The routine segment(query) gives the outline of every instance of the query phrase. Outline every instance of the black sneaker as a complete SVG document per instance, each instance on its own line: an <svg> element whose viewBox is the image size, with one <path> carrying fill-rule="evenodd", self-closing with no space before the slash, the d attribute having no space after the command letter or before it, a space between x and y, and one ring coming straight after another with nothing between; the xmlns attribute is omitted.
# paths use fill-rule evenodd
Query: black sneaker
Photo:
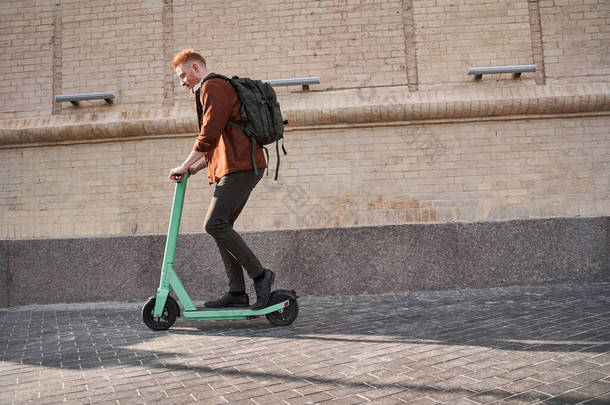
<svg viewBox="0 0 610 405"><path fill-rule="evenodd" d="M249 307L249 299L247 294L239 296L233 296L228 291L223 297L218 300L214 301L205 302L205 307L220 308L243 307Z"/></svg>
<svg viewBox="0 0 610 405"><path fill-rule="evenodd" d="M270 270L266 269L263 278L258 281L254 281L254 286L257 296L257 300L255 304L250 309L256 310L264 308L268 303L271 293L271 288L275 278L275 274Z"/></svg>

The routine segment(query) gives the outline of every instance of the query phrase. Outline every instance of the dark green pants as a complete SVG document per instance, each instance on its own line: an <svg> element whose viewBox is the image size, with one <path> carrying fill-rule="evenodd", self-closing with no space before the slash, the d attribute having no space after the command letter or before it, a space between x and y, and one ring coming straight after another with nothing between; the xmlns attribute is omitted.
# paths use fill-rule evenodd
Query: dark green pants
<svg viewBox="0 0 610 405"><path fill-rule="evenodd" d="M225 267L229 282L229 291L234 292L246 290L243 272L244 268L250 277L255 278L265 270L259 260L232 226L244 207L252 191L263 175L264 170L260 169L258 176L252 171L246 171L231 173L222 177L215 187L214 194L204 221L204 230L216 240Z"/></svg>

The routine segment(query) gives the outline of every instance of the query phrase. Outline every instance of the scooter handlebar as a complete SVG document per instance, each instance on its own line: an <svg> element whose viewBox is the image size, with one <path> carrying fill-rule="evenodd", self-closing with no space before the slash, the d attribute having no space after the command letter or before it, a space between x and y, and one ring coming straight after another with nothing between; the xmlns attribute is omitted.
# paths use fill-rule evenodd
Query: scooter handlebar
<svg viewBox="0 0 610 405"><path fill-rule="evenodd" d="M182 181L184 178L188 177L189 172L188 174L188 172L182 175L183 174L180 174L174 173L173 176L178 182Z"/></svg>

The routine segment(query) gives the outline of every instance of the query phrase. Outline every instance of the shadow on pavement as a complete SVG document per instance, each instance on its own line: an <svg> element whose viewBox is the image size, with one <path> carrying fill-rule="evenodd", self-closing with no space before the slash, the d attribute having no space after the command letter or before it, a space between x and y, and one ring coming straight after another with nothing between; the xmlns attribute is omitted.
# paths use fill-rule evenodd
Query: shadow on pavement
<svg viewBox="0 0 610 405"><path fill-rule="evenodd" d="M9 309L0 311L0 359L4 364L0 376L10 374L10 369L26 365L73 370L143 367L154 370L173 372L188 371L210 376L235 376L291 382L307 380L313 383L351 387L410 390L426 393L451 392L467 395L473 392L463 388L450 387L440 388L417 379L416 366L453 363L459 368L466 361L492 364L510 371L526 367L529 354L551 352L554 357L607 352L610 347L610 283L584 286L519 287L498 289L408 293L368 296L316 298L302 298L299 318L289 327L273 327L264 318L248 321L198 322L179 319L169 332L153 332L145 327L137 309L96 309L69 311L41 310L22 311ZM349 363L371 368L372 375L392 361L397 362L395 374L383 376L373 382L357 378L363 371L355 367L353 376L342 365ZM333 366L337 368L336 377L329 378L316 373L316 367L324 367L326 376L331 375ZM506 397L504 390L488 393L495 398ZM533 394L532 400L545 400L546 396ZM573 401L587 399L574 392ZM498 350L507 356L499 359ZM299 360L307 357L311 359L309 363Z"/></svg>

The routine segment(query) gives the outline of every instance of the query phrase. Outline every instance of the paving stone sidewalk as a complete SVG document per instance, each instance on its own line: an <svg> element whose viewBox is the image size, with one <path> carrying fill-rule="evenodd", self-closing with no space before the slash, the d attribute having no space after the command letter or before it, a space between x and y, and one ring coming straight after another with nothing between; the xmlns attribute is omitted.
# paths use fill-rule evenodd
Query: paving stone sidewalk
<svg viewBox="0 0 610 405"><path fill-rule="evenodd" d="M344 297L302 298L300 316L291 327L272 327L264 318L247 321L195 322L180 318L168 332L154 332L144 327L137 303L114 303L36 306L0 309L0 404L158 404L292 404L512 404L610 404L610 284L507 288Z"/></svg>

